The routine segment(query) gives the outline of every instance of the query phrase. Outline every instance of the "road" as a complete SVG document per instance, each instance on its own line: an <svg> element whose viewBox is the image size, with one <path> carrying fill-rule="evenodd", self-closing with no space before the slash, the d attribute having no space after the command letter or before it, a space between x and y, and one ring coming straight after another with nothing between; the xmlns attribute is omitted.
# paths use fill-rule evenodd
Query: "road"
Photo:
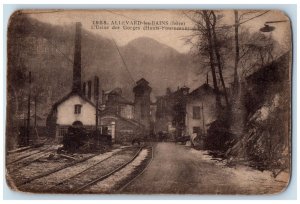
<svg viewBox="0 0 300 204"><path fill-rule="evenodd" d="M278 181L271 177L271 172L265 171L263 172L255 170L249 167L241 166L233 168L227 167L224 163L213 160L202 151L198 151L186 146L172 143L157 143L154 148L154 156L152 161L143 174L136 179L122 191L122 193L145 194L263 194L265 193L270 194L279 192L283 190L287 184L286 182Z"/></svg>

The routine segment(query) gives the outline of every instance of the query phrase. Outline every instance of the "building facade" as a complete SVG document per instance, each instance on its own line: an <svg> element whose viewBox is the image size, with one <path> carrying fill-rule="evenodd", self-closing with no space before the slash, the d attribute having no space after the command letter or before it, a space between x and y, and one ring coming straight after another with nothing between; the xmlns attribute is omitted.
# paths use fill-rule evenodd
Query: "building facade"
<svg viewBox="0 0 300 204"><path fill-rule="evenodd" d="M52 109L47 119L47 124L48 134L52 137L56 138L59 141L61 141L63 137L67 132L69 127L73 125L79 125L79 124L87 129L92 129L95 125L96 108L94 104L86 98L79 93L71 92L52 106Z"/></svg>
<svg viewBox="0 0 300 204"><path fill-rule="evenodd" d="M193 91L188 95L186 106L186 134L191 136L193 140L196 136L201 136L206 134L210 124L217 119L215 96L214 90L209 84L205 83Z"/></svg>
<svg viewBox="0 0 300 204"><path fill-rule="evenodd" d="M152 131L151 112L151 105L150 96L152 89L149 85L149 84L150 83L143 78L136 82L136 86L133 88L134 96L134 119L143 125L145 129L146 134L150 135Z"/></svg>

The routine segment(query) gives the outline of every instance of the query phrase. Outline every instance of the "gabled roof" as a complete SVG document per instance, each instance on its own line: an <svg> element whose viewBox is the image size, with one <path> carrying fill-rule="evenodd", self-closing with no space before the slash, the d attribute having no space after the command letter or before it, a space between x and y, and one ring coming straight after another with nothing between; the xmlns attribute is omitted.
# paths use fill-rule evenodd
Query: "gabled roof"
<svg viewBox="0 0 300 204"><path fill-rule="evenodd" d="M137 85L141 84L145 84L147 85L150 83L148 81L143 78L142 78L136 82Z"/></svg>
<svg viewBox="0 0 300 204"><path fill-rule="evenodd" d="M52 109L56 109L60 104L67 100L71 97L76 95L80 97L84 100L90 104L94 107L96 107L94 103L92 102L86 97L80 93L75 91L71 91L70 93L65 96L55 103L53 104Z"/></svg>
<svg viewBox="0 0 300 204"><path fill-rule="evenodd" d="M195 98L200 97L206 95L210 95L215 94L215 91L214 90L209 84L205 83L203 84L199 87L192 91L188 96L190 98Z"/></svg>
<svg viewBox="0 0 300 204"><path fill-rule="evenodd" d="M106 103L111 103L126 104L133 105L134 103L128 100L119 94L117 93L110 93L106 95L114 95L113 99L109 98L108 99Z"/></svg>

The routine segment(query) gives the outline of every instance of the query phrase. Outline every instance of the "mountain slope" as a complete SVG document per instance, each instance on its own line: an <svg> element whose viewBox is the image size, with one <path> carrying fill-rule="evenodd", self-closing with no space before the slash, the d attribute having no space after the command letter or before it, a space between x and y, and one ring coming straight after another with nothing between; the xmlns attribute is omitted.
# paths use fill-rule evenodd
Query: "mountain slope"
<svg viewBox="0 0 300 204"><path fill-rule="evenodd" d="M91 79L96 75L99 76L101 85L104 90L112 89L116 87L122 88L125 96L131 100L133 99L132 90L134 83L142 77L149 81L153 91L153 98L158 95L164 94L167 86L174 90L177 86L188 85L188 78L197 68L190 55L180 53L174 49L153 39L144 37L135 39L124 46L118 48L126 64L127 70L125 66L114 42L99 35L94 34L86 30L82 30L82 76L84 81ZM75 29L74 25L64 26L55 26L40 22L23 15L16 15L11 20L8 31L10 37L8 43L8 82L14 87L21 89L25 87L19 83L26 78L26 75L30 69L34 79L33 84L41 88L43 93L42 95L40 109L48 111L52 104L71 90ZM14 74L20 72L20 76Z"/></svg>

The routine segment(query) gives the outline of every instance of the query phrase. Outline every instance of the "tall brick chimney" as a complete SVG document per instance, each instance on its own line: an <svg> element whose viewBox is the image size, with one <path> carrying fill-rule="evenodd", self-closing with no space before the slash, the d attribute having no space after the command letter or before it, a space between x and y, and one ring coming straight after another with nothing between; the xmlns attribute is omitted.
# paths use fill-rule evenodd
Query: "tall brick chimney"
<svg viewBox="0 0 300 204"><path fill-rule="evenodd" d="M73 80L72 91L77 92L81 92L81 26L82 26L80 22L76 22L76 26L75 41L74 57L73 70Z"/></svg>

